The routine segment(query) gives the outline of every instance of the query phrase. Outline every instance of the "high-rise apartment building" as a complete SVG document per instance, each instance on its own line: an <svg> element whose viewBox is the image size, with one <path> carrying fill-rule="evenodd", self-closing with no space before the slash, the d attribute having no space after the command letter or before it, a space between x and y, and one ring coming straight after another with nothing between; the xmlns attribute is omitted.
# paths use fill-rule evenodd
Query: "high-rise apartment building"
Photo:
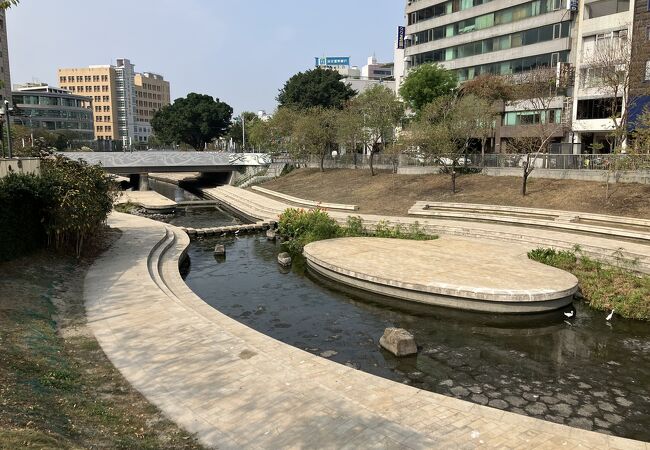
<svg viewBox="0 0 650 450"><path fill-rule="evenodd" d="M91 66L86 68L58 69L59 88L69 91L74 94L92 97L93 101L94 127L96 140L108 140L112 141L120 139L118 126L116 84L117 73L114 66L107 65L102 66Z"/></svg>
<svg viewBox="0 0 650 450"><path fill-rule="evenodd" d="M117 115L119 136L124 146L129 146L135 143L136 106L135 75L135 66L127 59L118 59L115 69L116 75L116 85L115 83L117 106Z"/></svg>
<svg viewBox="0 0 650 450"><path fill-rule="evenodd" d="M58 69L59 86L79 95L91 96L93 100L96 139L103 140L119 141L127 148L133 145L147 143L152 133L150 121L155 111L170 103L170 85L162 76L149 73L137 73L133 64L127 58L117 59L116 65L92 66L84 68Z"/></svg>
<svg viewBox="0 0 650 450"><path fill-rule="evenodd" d="M152 131L150 122L155 112L165 106L170 104L170 84L160 74L146 73L137 73L134 80L136 95L136 118L135 131L136 141L142 143L148 142L152 134Z"/></svg>
<svg viewBox="0 0 650 450"><path fill-rule="evenodd" d="M6 99L11 100L11 91L12 87L10 73L9 56L6 21L6 15L4 10L0 10L0 85L0 100L4 101Z"/></svg>
<svg viewBox="0 0 650 450"><path fill-rule="evenodd" d="M396 69L406 74L408 70L425 63L438 63L456 73L461 83L483 74L516 75L544 66L555 70L559 88L547 111L528 111L525 100L505 104L501 122L496 131L494 151L502 150L501 144L511 138L526 135L526 127L539 121L558 124L550 142L564 145L554 147L563 152L588 152L598 149L607 151L614 124L612 117L620 116L627 102L622 88L613 94L605 87L594 55L603 50L626 47L632 49L631 89L634 95L646 98L650 81L650 16L648 3L635 0L539 0L514 2L505 0L407 0L405 50L397 52ZM396 79L401 83L402 75L396 72Z"/></svg>

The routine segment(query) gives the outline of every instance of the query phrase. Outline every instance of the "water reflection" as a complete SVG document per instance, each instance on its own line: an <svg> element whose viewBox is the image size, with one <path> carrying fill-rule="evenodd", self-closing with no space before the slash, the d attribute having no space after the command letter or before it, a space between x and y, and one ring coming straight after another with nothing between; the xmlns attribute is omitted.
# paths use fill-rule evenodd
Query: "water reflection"
<svg viewBox="0 0 650 450"><path fill-rule="evenodd" d="M304 271L299 259L291 272L283 273L276 262L278 247L258 235L224 240L208 239L193 243L189 250L192 266L186 279L191 288L210 305L261 332L307 351L368 372L435 392L551 421L642 440L650 440L650 398L647 389L650 383L650 331L647 324L619 319L608 326L604 315L576 303L576 317L568 321L562 311L532 316L501 316L469 313L404 303L343 289ZM377 341L387 326L403 327L413 332L421 349L416 357L398 359L378 348ZM227 246L227 261L216 263L212 251L217 242Z"/></svg>

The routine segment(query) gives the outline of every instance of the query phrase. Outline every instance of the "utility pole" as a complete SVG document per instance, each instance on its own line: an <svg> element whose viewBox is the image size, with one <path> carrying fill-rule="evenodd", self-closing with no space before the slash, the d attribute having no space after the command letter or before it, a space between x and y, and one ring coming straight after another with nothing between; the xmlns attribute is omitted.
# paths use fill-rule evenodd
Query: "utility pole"
<svg viewBox="0 0 650 450"><path fill-rule="evenodd" d="M242 149L242 153L245 153L246 142L245 127L245 117L243 113L241 114L242 126L242 142L243 140Z"/></svg>
<svg viewBox="0 0 650 450"><path fill-rule="evenodd" d="M8 158L11 159L12 157L12 151L11 132L11 128L10 121L11 123L10 114L10 103L8 100L4 100L4 109L5 117L7 128L7 142Z"/></svg>

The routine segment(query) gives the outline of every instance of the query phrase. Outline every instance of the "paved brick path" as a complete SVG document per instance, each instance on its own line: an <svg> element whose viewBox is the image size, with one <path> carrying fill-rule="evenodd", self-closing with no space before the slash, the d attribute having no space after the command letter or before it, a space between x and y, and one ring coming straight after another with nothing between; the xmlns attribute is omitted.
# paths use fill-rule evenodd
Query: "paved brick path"
<svg viewBox="0 0 650 450"><path fill-rule="evenodd" d="M128 381L177 423L198 435L204 444L220 448L396 448L415 449L444 448L634 448L650 450L647 444L589 432L481 406L403 385L349 368L289 346L257 332L214 310L189 290L178 273L178 258L188 243L187 236L176 229L142 218L115 213L108 222L123 231L119 241L94 264L87 276L84 292L90 325L107 355Z"/></svg>

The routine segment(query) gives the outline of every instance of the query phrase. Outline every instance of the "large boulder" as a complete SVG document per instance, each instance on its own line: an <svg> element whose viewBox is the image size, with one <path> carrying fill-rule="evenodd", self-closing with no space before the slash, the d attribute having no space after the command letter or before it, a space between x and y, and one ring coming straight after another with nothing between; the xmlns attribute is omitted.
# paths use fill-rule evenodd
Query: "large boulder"
<svg viewBox="0 0 650 450"><path fill-rule="evenodd" d="M396 328L387 328L384 333L379 342L381 347L382 347L393 354L398 357L408 356L417 354L417 346L413 335L404 329Z"/></svg>

